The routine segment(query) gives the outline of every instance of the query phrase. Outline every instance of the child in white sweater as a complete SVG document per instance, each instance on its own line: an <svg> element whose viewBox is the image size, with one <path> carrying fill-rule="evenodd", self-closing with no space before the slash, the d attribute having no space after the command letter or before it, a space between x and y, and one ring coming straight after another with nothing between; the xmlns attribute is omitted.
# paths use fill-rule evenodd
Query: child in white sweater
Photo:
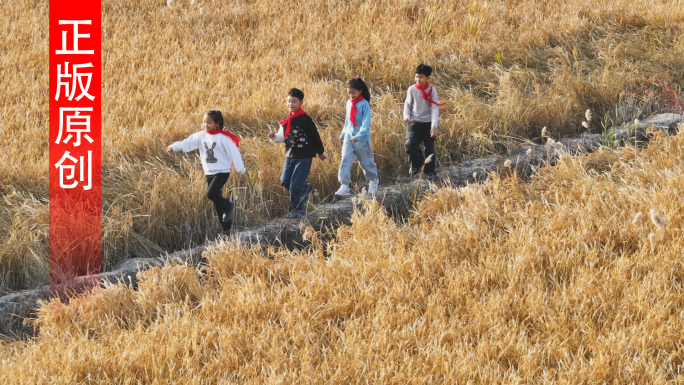
<svg viewBox="0 0 684 385"><path fill-rule="evenodd" d="M232 165L238 173L244 174L246 170L240 153L238 149L239 139L228 130L223 130L224 120L220 111L210 110L204 116L204 130L191 135L185 140L176 142L167 147L166 151L170 154L177 151L188 152L199 149L202 164L208 186L207 196L213 203L222 226L223 234L228 235L232 226L232 215L235 204L222 196L222 189L229 177Z"/></svg>

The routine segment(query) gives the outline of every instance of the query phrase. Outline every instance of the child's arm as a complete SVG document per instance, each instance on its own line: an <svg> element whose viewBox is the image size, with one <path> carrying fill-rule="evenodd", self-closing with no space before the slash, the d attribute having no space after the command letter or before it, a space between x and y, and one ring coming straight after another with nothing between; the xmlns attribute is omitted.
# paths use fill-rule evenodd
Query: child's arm
<svg viewBox="0 0 684 385"><path fill-rule="evenodd" d="M345 131L347 127L348 124L350 124L350 117L351 101L348 100L345 105L345 119L344 124L338 139L342 144L344 141L345 135Z"/></svg>
<svg viewBox="0 0 684 385"><path fill-rule="evenodd" d="M410 112L413 104L413 100L411 92L411 88L410 86L407 90L407 97L404 106L404 110L403 115L405 123L406 122L411 122L412 120L410 116Z"/></svg>
<svg viewBox="0 0 684 385"><path fill-rule="evenodd" d="M284 143L285 141L284 132L284 128L281 124L280 127L277 133L270 132L268 136L271 141L275 143Z"/></svg>
<svg viewBox="0 0 684 385"><path fill-rule="evenodd" d="M199 148L201 141L201 136L202 132L198 132L191 135L186 139L182 141L178 141L174 143L167 147L167 153L170 153L168 149L171 149L171 152L175 152L180 151L185 152L189 152Z"/></svg>
<svg viewBox="0 0 684 385"><path fill-rule="evenodd" d="M367 136L370 138L370 131L371 115L370 104L368 104L367 107L365 105L362 111L362 121L357 134L355 138Z"/></svg>
<svg viewBox="0 0 684 385"><path fill-rule="evenodd" d="M246 171L241 155L238 148L232 140L227 138L225 142L225 147L226 151L230 156L234 167L237 172L243 175Z"/></svg>
<svg viewBox="0 0 684 385"><path fill-rule="evenodd" d="M436 104L431 104L431 137L437 137L437 132L439 113L439 101L436 89L433 87L432 93L430 97Z"/></svg>
<svg viewBox="0 0 684 385"><path fill-rule="evenodd" d="M308 135L315 150L321 160L325 160L327 157L324 152L324 147L318 131L316 126L312 119L309 116L307 127Z"/></svg>

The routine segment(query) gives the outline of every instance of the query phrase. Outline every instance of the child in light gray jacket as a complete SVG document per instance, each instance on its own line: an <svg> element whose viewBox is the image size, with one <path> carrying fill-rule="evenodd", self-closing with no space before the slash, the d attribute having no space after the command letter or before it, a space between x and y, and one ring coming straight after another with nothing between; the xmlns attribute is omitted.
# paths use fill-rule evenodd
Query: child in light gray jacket
<svg viewBox="0 0 684 385"><path fill-rule="evenodd" d="M437 135L437 126L439 115L439 107L443 105L439 103L436 90L429 82L432 69L429 65L420 64L415 71L415 84L408 88L403 114L404 120L407 124L405 150L409 157L411 165L410 175L414 176L420 173L422 167L427 179L431 180L435 178L436 160L434 154L435 150L434 146ZM424 156L420 146L421 142L426 150ZM430 161L423 165L424 160L431 157Z"/></svg>

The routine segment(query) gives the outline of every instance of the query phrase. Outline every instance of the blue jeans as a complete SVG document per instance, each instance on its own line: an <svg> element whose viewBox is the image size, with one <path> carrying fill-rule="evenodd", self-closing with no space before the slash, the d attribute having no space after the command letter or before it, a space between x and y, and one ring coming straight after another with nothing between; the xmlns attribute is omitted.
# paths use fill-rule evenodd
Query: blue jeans
<svg viewBox="0 0 684 385"><path fill-rule="evenodd" d="M342 147L342 157L338 175L338 181L343 185L348 185L351 181L351 167L356 156L367 180L372 181L377 180L377 167L374 161L374 156L369 142L365 141L352 142L349 138L345 138Z"/></svg>
<svg viewBox="0 0 684 385"><path fill-rule="evenodd" d="M304 209L306 202L307 184L307 180L312 164L312 158L298 159L286 158L281 176L281 185L289 191L291 204L294 209Z"/></svg>

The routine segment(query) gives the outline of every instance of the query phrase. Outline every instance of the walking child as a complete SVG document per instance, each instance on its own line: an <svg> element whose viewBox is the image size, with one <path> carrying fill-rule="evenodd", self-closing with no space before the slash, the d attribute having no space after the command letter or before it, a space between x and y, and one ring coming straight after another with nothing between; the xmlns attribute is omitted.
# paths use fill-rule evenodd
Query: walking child
<svg viewBox="0 0 684 385"><path fill-rule="evenodd" d="M199 149L202 164L208 186L207 198L212 201L223 230L223 235L229 235L232 224L232 218L234 203L222 196L222 189L229 177L232 165L238 173L244 174L246 170L240 153L238 149L239 139L229 131L224 129L224 120L220 111L210 110L204 116L203 131L192 134L185 140L176 142L167 147L166 151L170 154L177 151L188 152Z"/></svg>
<svg viewBox="0 0 684 385"><path fill-rule="evenodd" d="M427 179L431 180L435 178L436 160L434 154L434 147L435 139L438 134L437 127L440 106L436 90L429 82L432 71L431 67L421 63L415 70L415 85L410 86L407 91L407 96L404 106L404 120L407 124L405 150L409 157L411 165L410 175L414 176L420 173L422 167ZM424 155L420 147L421 142L425 149ZM428 162L423 164L428 157Z"/></svg>
<svg viewBox="0 0 684 385"><path fill-rule="evenodd" d="M341 162L338 174L338 179L341 185L335 194L339 196L347 196L351 194L349 186L351 179L351 167L356 156L366 178L369 182L368 193L373 194L377 193L378 185L377 167L374 161L374 156L370 144L370 124L371 120L370 99L370 93L368 87L362 79L357 77L347 82L347 91L349 98L346 104L346 113L345 124L339 138L343 144Z"/></svg>
<svg viewBox="0 0 684 385"><path fill-rule="evenodd" d="M308 198L313 187L307 180L312 164L313 158L317 156L324 161L327 157L324 152L324 147L315 124L310 116L302 109L304 93L295 87L288 92L287 105L290 114L280 122L280 127L278 133L270 132L268 136L273 142L285 143L286 156L281 177L281 185L289 191L290 201L293 211L285 217L293 219L301 218L305 213L305 209Z"/></svg>

